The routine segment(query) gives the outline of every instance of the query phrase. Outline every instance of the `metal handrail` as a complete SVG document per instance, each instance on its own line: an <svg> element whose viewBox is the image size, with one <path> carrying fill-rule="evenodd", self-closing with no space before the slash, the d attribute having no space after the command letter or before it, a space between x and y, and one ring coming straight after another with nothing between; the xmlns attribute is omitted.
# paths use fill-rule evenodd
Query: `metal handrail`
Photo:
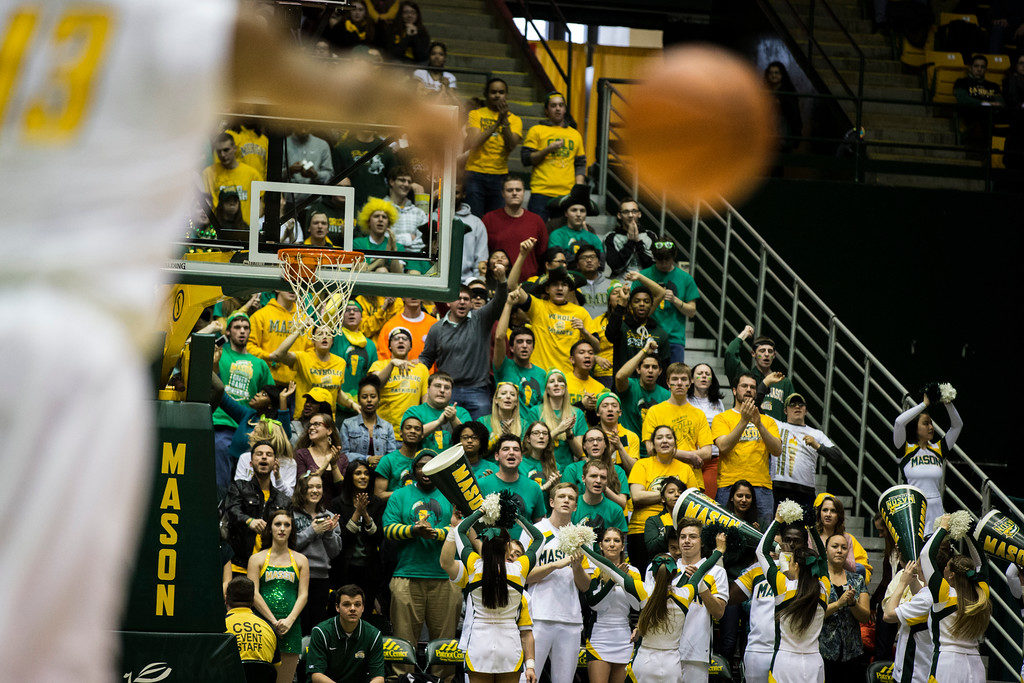
<svg viewBox="0 0 1024 683"><path fill-rule="evenodd" d="M564 15L554 0L549 0L549 3L563 25L568 37L567 44L566 67L564 71L559 61L555 56L543 34L538 29L533 19L527 0L519 0L519 5L522 10L525 20L538 36L540 43L550 58L559 74L565 82L565 90L564 97L567 109L571 106L572 88L572 40L571 33ZM527 39L525 33L523 37L525 43Z"/></svg>
<svg viewBox="0 0 1024 683"><path fill-rule="evenodd" d="M899 461L892 443L892 418L901 412L907 388L857 337L737 210L725 202L720 209L703 203L687 208L689 216L666 205L664 197L648 191L627 158L609 143L598 159L597 189L606 203L616 202L610 186L617 186L637 199L643 215L656 222L661 233L674 238L692 276L701 281L702 297L694 322L716 341L715 354L721 355L725 342L747 323L753 324L755 335L769 333L788 354L779 354L775 359L808 400L808 421L828 433L843 453L838 463L824 466L829 475L829 491L854 499L849 515L873 518L878 495L900 479ZM1024 516L1003 491L959 446L952 447L943 490L948 503L974 511L988 511L995 499L1002 512ZM995 610L986 642L990 655L1015 671L1003 653L1021 653L1021 642L1011 638L1004 627L1022 624L1020 616L1002 601L993 599ZM613 79L599 79L598 138L614 142L618 136L612 116L612 101L625 99ZM988 563L994 570L991 582L1005 582L1005 577L990 559Z"/></svg>

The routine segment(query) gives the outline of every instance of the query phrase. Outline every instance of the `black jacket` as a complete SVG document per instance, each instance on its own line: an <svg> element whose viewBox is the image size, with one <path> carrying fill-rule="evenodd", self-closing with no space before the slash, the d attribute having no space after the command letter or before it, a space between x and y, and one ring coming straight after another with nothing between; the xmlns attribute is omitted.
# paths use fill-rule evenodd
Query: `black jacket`
<svg viewBox="0 0 1024 683"><path fill-rule="evenodd" d="M255 476L249 481L235 480L229 488L225 500L225 509L229 518L228 540L233 552L232 563L245 568L252 551L257 534L245 523L249 518L264 519L273 510L288 508L290 498L281 490L271 486L269 498L264 502L262 490Z"/></svg>

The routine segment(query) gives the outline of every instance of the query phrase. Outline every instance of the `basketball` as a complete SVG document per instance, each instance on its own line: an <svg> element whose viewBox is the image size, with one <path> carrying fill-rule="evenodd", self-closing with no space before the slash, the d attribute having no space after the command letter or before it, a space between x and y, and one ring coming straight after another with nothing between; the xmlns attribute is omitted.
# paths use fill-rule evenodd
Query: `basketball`
<svg viewBox="0 0 1024 683"><path fill-rule="evenodd" d="M776 146L776 114L774 101L757 73L748 63L724 49L710 46L688 46L666 51L663 58L652 62L643 73L642 82L631 90L629 100L632 104L625 118L624 149L634 157L642 181L657 194L663 193L676 204L691 205L700 200L716 205L723 199L734 202L751 191L766 168Z"/></svg>

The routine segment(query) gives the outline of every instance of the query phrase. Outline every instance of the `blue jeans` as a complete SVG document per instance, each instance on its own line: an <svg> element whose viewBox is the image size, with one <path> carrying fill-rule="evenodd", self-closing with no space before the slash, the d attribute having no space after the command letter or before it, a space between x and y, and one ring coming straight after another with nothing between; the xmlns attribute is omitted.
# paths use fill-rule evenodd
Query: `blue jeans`
<svg viewBox="0 0 1024 683"><path fill-rule="evenodd" d="M481 219L485 213L504 207L504 200L502 194L502 182L506 175L501 174L488 174L466 171L464 179L464 186L466 201L470 207L472 214Z"/></svg>
<svg viewBox="0 0 1024 683"><path fill-rule="evenodd" d="M539 215L545 223L549 219L548 203L553 197L531 192L531 195L527 205L527 210Z"/></svg>
<svg viewBox="0 0 1024 683"><path fill-rule="evenodd" d="M489 389L477 387L454 387L452 391L451 402L467 410L474 420L491 413L492 395Z"/></svg>
<svg viewBox="0 0 1024 683"><path fill-rule="evenodd" d="M774 519L775 509L774 498L772 489L764 487L755 486L754 491L758 513L758 516L761 521L762 529L766 529L769 522ZM725 487L719 487L716 494L716 500L721 507L726 508L732 492L733 485Z"/></svg>
<svg viewBox="0 0 1024 683"><path fill-rule="evenodd" d="M223 498L234 479L236 461L231 457L230 449L236 429L225 426L219 426L214 428L213 436L214 440L215 470L218 499Z"/></svg>
<svg viewBox="0 0 1024 683"><path fill-rule="evenodd" d="M685 351L685 344L670 343L669 348L670 352L669 357L671 363L684 363Z"/></svg>

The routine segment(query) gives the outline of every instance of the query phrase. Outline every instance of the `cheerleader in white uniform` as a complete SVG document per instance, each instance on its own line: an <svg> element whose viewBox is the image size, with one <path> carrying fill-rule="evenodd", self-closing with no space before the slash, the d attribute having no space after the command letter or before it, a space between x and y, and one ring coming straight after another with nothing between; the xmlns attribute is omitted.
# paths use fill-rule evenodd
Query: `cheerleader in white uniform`
<svg viewBox="0 0 1024 683"><path fill-rule="evenodd" d="M919 563L915 561L907 564L893 582L883 604L883 617L886 622L899 624L892 678L895 683L927 683L930 672L933 649L931 635L927 624L933 602L930 591L919 578Z"/></svg>
<svg viewBox="0 0 1024 683"><path fill-rule="evenodd" d="M683 679L678 652L679 643L688 610L705 575L718 561L725 552L726 538L723 532L716 537L717 549L702 563L688 580L681 576L675 561L670 555L658 555L652 560L648 574L648 582L653 579L637 625L637 635L641 640L632 664L633 679L641 683L681 683Z"/></svg>
<svg viewBox="0 0 1024 683"><path fill-rule="evenodd" d="M971 556L955 555L945 561L947 553L940 546L949 533L950 515L943 514L938 520L939 528L926 542L921 552L920 565L924 579L933 600L930 619L932 641L935 645L929 681L955 681L959 683L984 683L986 679L985 668L979 653L979 644L989 624L992 610L985 567L969 535L963 537Z"/></svg>
<svg viewBox="0 0 1024 683"><path fill-rule="evenodd" d="M525 579L536 562L536 551L543 542L543 534L518 514L517 521L533 539L523 555L513 562L506 561L510 538L507 530L500 526L483 529L479 534L480 552L476 551L468 535L471 528L484 514L482 507L460 522L456 530L462 546L458 562L454 560L456 545L454 534L449 533L439 561L450 577L471 599L467 605L472 607L472 622L463 630L469 630L469 637L465 644L465 663L471 683L513 683L519 680L520 671L525 667L528 682L535 677L532 658L525 661L520 629L530 618L523 615Z"/></svg>
<svg viewBox="0 0 1024 683"><path fill-rule="evenodd" d="M626 563L624 557L624 534L616 526L605 529L600 540L600 547L603 558L588 551L588 556L596 566L589 589L584 594L585 601L596 613L597 617L586 645L588 657L588 674L590 683L623 683L626 678L626 667L632 657L633 651L630 639L631 631L629 620L629 609L639 610L642 602L647 596L640 573L636 568Z"/></svg>
<svg viewBox="0 0 1024 683"><path fill-rule="evenodd" d="M931 400L925 395L922 402L910 408L897 417L894 423L893 438L902 471L907 483L924 491L927 505L926 510L925 533L930 535L935 520L944 514L942 502L942 488L943 466L963 427L963 422L952 403L944 403L950 420L950 428L938 442L933 441L935 433L933 422L927 410Z"/></svg>
<svg viewBox="0 0 1024 683"><path fill-rule="evenodd" d="M733 583L734 587L731 591L730 604L738 604L746 600L750 600L749 627L743 659L744 679L747 683L768 683L768 677L774 652L775 622L775 595L767 581L764 572L759 563L754 563L738 576ZM782 566L787 569L792 558L792 547L806 544L807 533L805 527L793 525L783 529L780 537L781 557L785 558Z"/></svg>
<svg viewBox="0 0 1024 683"><path fill-rule="evenodd" d="M756 551L757 558L775 598L775 646L768 679L771 683L822 683L824 679L824 665L819 649L819 638L831 588L824 549L818 534L814 532L809 534L818 552L803 545L792 548L792 560L784 573L770 555L776 533L785 521L777 511L777 516L765 533Z"/></svg>

